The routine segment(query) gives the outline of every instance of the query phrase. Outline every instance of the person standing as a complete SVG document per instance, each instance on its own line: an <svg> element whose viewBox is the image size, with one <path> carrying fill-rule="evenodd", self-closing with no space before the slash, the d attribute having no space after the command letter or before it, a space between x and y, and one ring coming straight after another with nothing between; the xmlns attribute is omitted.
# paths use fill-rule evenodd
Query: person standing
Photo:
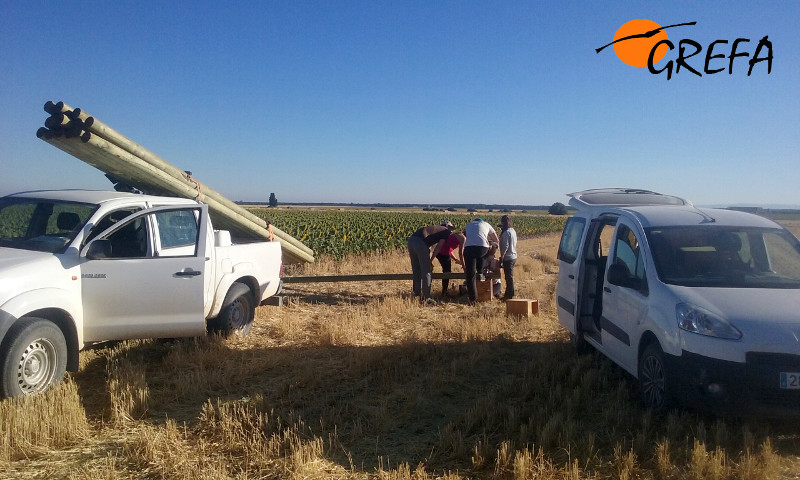
<svg viewBox="0 0 800 480"><path fill-rule="evenodd" d="M489 223L480 218L476 219L468 223L464 230L465 236L464 253L463 257L467 288L470 305L477 301L476 273L482 273L483 269L483 259L489 250L490 242L500 243L495 231Z"/></svg>
<svg viewBox="0 0 800 480"><path fill-rule="evenodd" d="M463 267L463 255L465 236L460 233L451 233L436 256L442 267L442 273L451 273L452 269L452 260ZM450 279L442 278L442 297L446 296ZM452 253L458 248L458 258Z"/></svg>
<svg viewBox="0 0 800 480"><path fill-rule="evenodd" d="M407 243L412 267L413 293L415 297L419 297L423 301L427 301L430 297L432 278L432 261L442 248L446 240L450 236L453 226L449 221L445 221L440 225L432 225L420 228L410 236ZM432 255L430 250L431 246L435 246Z"/></svg>
<svg viewBox="0 0 800 480"><path fill-rule="evenodd" d="M501 300L506 300L514 298L515 290L513 272L517 257L516 247L517 239L517 235L511 219L508 215L503 215L501 219L500 250L500 256L501 266L503 270L506 284L505 292Z"/></svg>

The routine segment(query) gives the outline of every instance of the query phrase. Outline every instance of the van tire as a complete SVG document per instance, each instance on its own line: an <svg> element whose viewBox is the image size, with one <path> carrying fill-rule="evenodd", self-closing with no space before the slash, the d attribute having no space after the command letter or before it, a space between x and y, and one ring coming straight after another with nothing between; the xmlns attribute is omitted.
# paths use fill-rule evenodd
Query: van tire
<svg viewBox="0 0 800 480"><path fill-rule="evenodd" d="M36 394L43 392L63 379L67 362L67 344L62 331L52 321L35 317L23 317L11 327L3 343L3 354L0 360L0 398L12 397Z"/></svg>
<svg viewBox="0 0 800 480"><path fill-rule="evenodd" d="M255 306L252 293L249 287L242 283L237 282L232 285L226 296L221 310L214 323L215 330L216 330L226 337L232 335L245 336L250 332L254 318L255 310Z"/></svg>
<svg viewBox="0 0 800 480"><path fill-rule="evenodd" d="M655 342L648 345L644 350L639 360L638 375L641 397L643 403L646 408L657 414L662 414L671 409L674 403L669 386L670 384L668 374L664 360L664 355L659 343Z"/></svg>

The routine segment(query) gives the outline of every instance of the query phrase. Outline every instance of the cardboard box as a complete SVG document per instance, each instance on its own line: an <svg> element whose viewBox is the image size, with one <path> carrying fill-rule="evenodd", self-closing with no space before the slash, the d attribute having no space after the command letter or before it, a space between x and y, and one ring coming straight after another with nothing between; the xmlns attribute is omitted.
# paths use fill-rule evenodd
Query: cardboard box
<svg viewBox="0 0 800 480"><path fill-rule="evenodd" d="M483 281L477 280L476 281L477 297L477 301L481 302L490 301L493 299L492 288L492 279L488 279Z"/></svg>
<svg viewBox="0 0 800 480"><path fill-rule="evenodd" d="M511 299L505 301L506 305L507 315L520 315L525 316L538 315L539 309L538 300L534 299Z"/></svg>

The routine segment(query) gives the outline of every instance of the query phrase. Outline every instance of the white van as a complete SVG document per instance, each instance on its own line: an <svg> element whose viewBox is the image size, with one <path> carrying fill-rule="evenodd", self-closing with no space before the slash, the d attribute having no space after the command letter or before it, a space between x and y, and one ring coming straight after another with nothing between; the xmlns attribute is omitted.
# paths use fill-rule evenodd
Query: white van
<svg viewBox="0 0 800 480"><path fill-rule="evenodd" d="M570 332L574 346L581 352L592 346L639 380L644 406L661 413L677 403L718 413L752 413L769 416L800 413L800 242L788 230L768 219L740 211L700 208L681 198L643 190L614 188L590 190L569 194L569 204L578 211L565 224L558 252L560 263L557 296L559 322Z"/></svg>

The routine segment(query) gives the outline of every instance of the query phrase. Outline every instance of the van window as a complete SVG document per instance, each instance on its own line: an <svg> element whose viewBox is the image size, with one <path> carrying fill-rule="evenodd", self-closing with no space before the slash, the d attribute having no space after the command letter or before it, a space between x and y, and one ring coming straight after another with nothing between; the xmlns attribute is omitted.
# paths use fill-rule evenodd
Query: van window
<svg viewBox="0 0 800 480"><path fill-rule="evenodd" d="M648 229L646 233L651 249L658 276L665 283L683 286L696 286L730 288L800 288L800 243L785 230L748 227L682 226Z"/></svg>
<svg viewBox="0 0 800 480"><path fill-rule="evenodd" d="M586 222L585 218L575 217L570 217L566 222L559 247L558 254L558 259L567 263L573 263L577 257L580 247L580 243Z"/></svg>
<svg viewBox="0 0 800 480"><path fill-rule="evenodd" d="M620 225L615 240L615 249L613 265L622 265L628 270L629 277L643 281L645 280L645 273L643 257L641 251L639 242L635 234L630 228L625 225Z"/></svg>

